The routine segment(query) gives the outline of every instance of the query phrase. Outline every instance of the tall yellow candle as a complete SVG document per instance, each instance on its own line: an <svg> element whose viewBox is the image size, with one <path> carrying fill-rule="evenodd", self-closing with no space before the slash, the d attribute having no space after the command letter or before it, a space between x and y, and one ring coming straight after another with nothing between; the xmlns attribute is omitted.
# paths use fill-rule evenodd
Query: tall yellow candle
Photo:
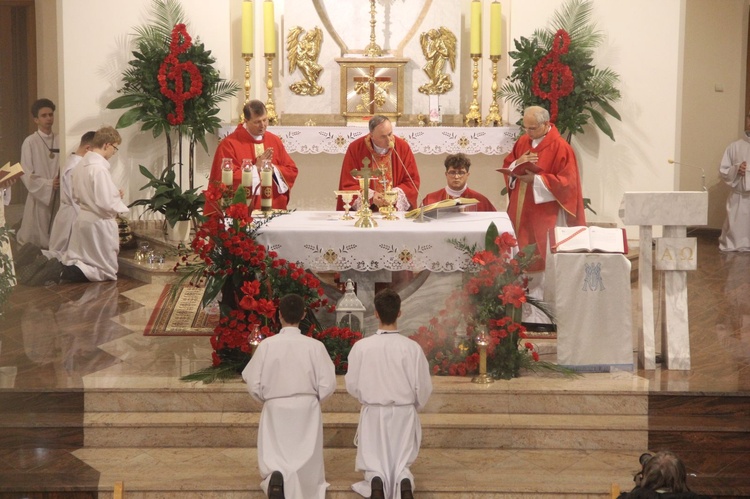
<svg viewBox="0 0 750 499"><path fill-rule="evenodd" d="M265 0L264 5L264 53L269 54L276 54L276 39L274 13L274 3L270 0Z"/></svg>
<svg viewBox="0 0 750 499"><path fill-rule="evenodd" d="M502 39L501 22L501 4L496 1L490 4L490 56L501 56Z"/></svg>
<svg viewBox="0 0 750 499"><path fill-rule="evenodd" d="M481 8L482 8L480 0L473 0L471 4L470 40L470 55L481 55Z"/></svg>
<svg viewBox="0 0 750 499"><path fill-rule="evenodd" d="M252 0L244 0L242 4L242 53L252 55L254 47L253 25L254 23L254 4Z"/></svg>

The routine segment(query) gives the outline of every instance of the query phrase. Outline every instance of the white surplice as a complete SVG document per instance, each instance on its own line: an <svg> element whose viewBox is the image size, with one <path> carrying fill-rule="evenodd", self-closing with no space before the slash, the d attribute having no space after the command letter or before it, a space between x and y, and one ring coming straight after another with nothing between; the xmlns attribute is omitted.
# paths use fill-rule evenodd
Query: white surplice
<svg viewBox="0 0 750 499"><path fill-rule="evenodd" d="M119 234L115 217L120 213L127 213L128 209L121 199L119 190L111 178L109 162L97 152L89 151L73 171L72 183L74 201L79 205L80 210L73 227L68 249L61 259L64 265L75 265L80 269L89 281L117 280L119 245Z"/></svg>
<svg viewBox="0 0 750 499"><path fill-rule="evenodd" d="M250 361L242 373L249 393L257 400L263 402L257 441L259 471L262 477L261 488L267 493L270 476L275 470L281 472L284 478L284 491L286 499L324 499L328 485L325 479L323 452L323 433L320 403L334 392L336 387L335 367L324 345L319 341L303 335L297 327L284 327L277 335L264 339L258 346Z"/></svg>
<svg viewBox="0 0 750 499"><path fill-rule="evenodd" d="M345 378L347 391L362 403L357 434L356 470L364 472L364 480L351 485L353 490L364 497L371 497L370 481L377 475L382 479L386 498L400 499L400 482L407 477L414 488L414 478L409 468L417 457L421 442L421 427L418 412L427 402L432 391L432 385L428 362L419 344L397 332L378 330L376 334L355 343L348 357L348 371Z"/></svg>
<svg viewBox="0 0 750 499"><path fill-rule="evenodd" d="M48 248L54 197L53 181L59 172L59 153L53 153L50 159L50 150L59 148L57 135L47 135L39 131L28 136L23 142L20 162L24 172L21 179L28 191L20 228L16 236L19 244L31 243L43 249Z"/></svg>
<svg viewBox="0 0 750 499"><path fill-rule="evenodd" d="M750 171L744 175L738 175L739 165L744 161L750 166L750 138L746 136L728 146L723 156L720 167L720 175L722 179L732 190L727 199L726 208L727 214L719 240L720 251L750 251L750 185L747 179Z"/></svg>
<svg viewBox="0 0 750 499"><path fill-rule="evenodd" d="M49 250L44 252L48 258L56 257L59 261L67 250L69 243L73 225L77 217L79 210L77 203L73 200L72 179L73 169L79 164L83 157L73 153L67 159L60 176L60 207L54 219L50 236L49 245Z"/></svg>

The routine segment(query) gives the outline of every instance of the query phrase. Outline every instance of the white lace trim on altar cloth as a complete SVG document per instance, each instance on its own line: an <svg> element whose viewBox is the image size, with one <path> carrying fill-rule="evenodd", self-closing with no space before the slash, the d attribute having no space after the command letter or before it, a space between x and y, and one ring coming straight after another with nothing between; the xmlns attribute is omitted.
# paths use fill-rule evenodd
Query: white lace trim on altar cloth
<svg viewBox="0 0 750 499"><path fill-rule="evenodd" d="M274 218L259 230L257 240L280 257L298 263L308 270L320 272L354 270L358 271L397 270L444 272L463 271L469 263L467 255L450 243L449 239L464 239L469 246L474 244L483 249L485 234L490 223L494 222L500 233L513 231L509 218L505 212L478 212L456 213L448 217L420 224L411 220L388 221L377 218L378 228L354 228L354 220L341 220L342 212L297 211Z"/></svg>
<svg viewBox="0 0 750 499"><path fill-rule="evenodd" d="M406 140L415 154L437 155L458 153L492 155L501 155L509 153L518 137L519 128L515 126L509 127L394 127L394 134ZM274 126L268 130L280 137L288 153L315 154L345 154L347 148L350 143L368 132L367 127L330 127L306 126L302 127ZM223 138L235 129L237 125L225 125L220 129L219 137Z"/></svg>

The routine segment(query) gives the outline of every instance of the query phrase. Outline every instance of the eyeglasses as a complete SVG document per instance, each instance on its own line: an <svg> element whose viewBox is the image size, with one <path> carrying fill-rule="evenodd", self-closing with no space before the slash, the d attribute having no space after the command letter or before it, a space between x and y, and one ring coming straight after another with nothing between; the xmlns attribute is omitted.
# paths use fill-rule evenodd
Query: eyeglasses
<svg viewBox="0 0 750 499"><path fill-rule="evenodd" d="M114 149L115 149L115 153L119 151L119 148L113 144L111 144Z"/></svg>
<svg viewBox="0 0 750 499"><path fill-rule="evenodd" d="M450 176L458 178L465 176L468 172L466 171L449 171L445 173L447 174L445 175Z"/></svg>

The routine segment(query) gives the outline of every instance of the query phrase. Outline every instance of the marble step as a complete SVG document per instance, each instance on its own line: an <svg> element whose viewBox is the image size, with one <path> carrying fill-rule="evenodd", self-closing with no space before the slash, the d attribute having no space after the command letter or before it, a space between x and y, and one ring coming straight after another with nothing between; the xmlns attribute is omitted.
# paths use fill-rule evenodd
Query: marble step
<svg viewBox="0 0 750 499"><path fill-rule="evenodd" d="M565 414L646 415L648 411L647 391L637 378L628 373L620 375L588 374L572 378L524 377L508 381L503 380L487 385L472 384L470 378L454 377L433 377L433 393L425 409L425 413L508 414ZM162 385L160 379L136 386L96 386L94 379L86 391L85 412L209 412L219 410L229 412L259 412L262 405L252 400L241 380L207 385L199 383L186 383L165 378ZM337 391L322 404L324 412L338 412L359 413L359 403L345 391L344 376L337 376Z"/></svg>
<svg viewBox="0 0 750 499"><path fill-rule="evenodd" d="M596 449L631 450L645 449L648 444L648 422L646 416L543 415L537 414L470 414L428 413L420 415L423 431L422 447L426 448L559 449L592 450ZM223 447L255 447L259 418L259 413L203 412L185 413L89 413L84 416L84 446L88 448L116 447L126 441L130 445L148 447L187 447L193 445ZM324 447L329 448L345 448L353 446L359 415L355 413L324 413Z"/></svg>
<svg viewBox="0 0 750 499"><path fill-rule="evenodd" d="M423 448L412 468L416 481L415 496L421 499L462 499L609 498L612 483L617 484L623 491L632 488L633 463L637 463L640 451L505 450L473 449L437 449ZM99 499L111 499L114 482L124 481L125 497L143 499L264 499L260 489L255 448L207 448L163 449L130 447L107 449L85 448L74 452L76 457L100 471ZM350 485L361 479L361 474L354 471L355 449L325 449L326 479L331 484L326 495L327 499L362 499L350 490Z"/></svg>

